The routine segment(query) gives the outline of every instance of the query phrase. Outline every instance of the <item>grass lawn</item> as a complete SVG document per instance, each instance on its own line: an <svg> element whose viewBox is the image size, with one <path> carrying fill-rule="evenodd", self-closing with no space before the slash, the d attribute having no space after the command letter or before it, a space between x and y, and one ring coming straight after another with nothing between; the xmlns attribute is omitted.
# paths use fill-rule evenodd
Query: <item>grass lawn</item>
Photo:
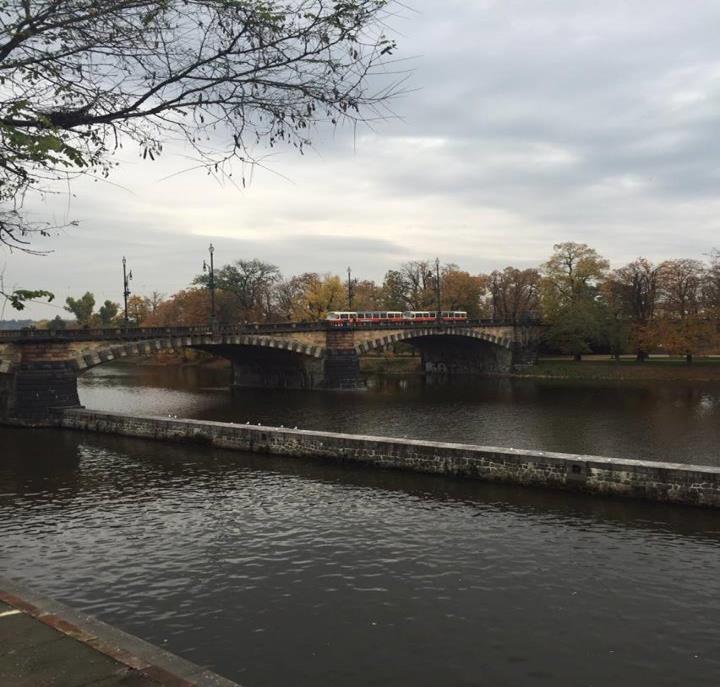
<svg viewBox="0 0 720 687"><path fill-rule="evenodd" d="M720 357L697 357L689 366L683 357L655 356L642 363L637 362L633 357L624 357L619 360L612 359L607 356L587 356L580 363L568 358L553 357L540 359L535 366L522 371L518 376L590 379L629 379L694 380L699 381L720 380Z"/></svg>

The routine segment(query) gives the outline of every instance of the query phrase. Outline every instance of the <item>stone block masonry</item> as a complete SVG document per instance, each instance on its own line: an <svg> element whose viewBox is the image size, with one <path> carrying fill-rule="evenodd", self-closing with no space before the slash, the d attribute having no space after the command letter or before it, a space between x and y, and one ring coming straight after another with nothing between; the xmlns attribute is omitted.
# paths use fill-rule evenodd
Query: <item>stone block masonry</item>
<svg viewBox="0 0 720 687"><path fill-rule="evenodd" d="M355 463L381 468L449 475L482 480L577 491L592 494L637 498L659 502L715 508L720 508L720 467L619 459L593 456L357 435L180 419L70 409L58 412L58 424L63 428L113 434L165 441L190 442L226 449L281 456L318 458L341 463Z"/></svg>

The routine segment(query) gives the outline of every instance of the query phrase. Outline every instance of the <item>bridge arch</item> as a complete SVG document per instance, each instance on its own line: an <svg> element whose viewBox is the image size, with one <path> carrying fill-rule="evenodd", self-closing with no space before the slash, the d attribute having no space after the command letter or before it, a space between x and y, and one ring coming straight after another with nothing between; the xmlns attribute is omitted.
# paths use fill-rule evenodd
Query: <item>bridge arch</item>
<svg viewBox="0 0 720 687"><path fill-rule="evenodd" d="M186 348L200 349L211 353L216 352L221 357L227 357L227 352L232 349L240 350L248 348L284 351L301 356L318 359L323 358L326 350L320 346L313 346L299 342L271 337L243 335L215 337L208 335L194 335L192 336L158 338L138 341L105 343L96 347L82 349L76 353L74 360L75 366L80 373L98 365L120 358L146 356L165 351L178 352Z"/></svg>
<svg viewBox="0 0 720 687"><path fill-rule="evenodd" d="M509 338L481 329L466 327L425 327L398 331L379 337L370 337L365 341L356 344L355 351L359 355L373 351L383 351L398 343L407 342L420 352L422 368L426 373L436 374L463 375L503 373L511 369L513 357L513 341Z"/></svg>
<svg viewBox="0 0 720 687"><path fill-rule="evenodd" d="M449 336L478 340L499 346L508 350L512 350L512 342L510 338L497 336L486 331L471 329L438 329L428 328L398 331L391 334L362 342L356 345L355 349L358 355L375 350L385 350L400 342L418 338Z"/></svg>

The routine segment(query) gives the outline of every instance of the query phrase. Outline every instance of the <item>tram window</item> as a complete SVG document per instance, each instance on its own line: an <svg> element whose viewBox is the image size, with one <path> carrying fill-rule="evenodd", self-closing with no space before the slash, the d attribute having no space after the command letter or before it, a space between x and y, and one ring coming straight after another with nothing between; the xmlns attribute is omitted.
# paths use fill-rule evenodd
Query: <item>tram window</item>
<svg viewBox="0 0 720 687"><path fill-rule="evenodd" d="M348 314L344 313L340 315L340 319L348 319Z"/></svg>

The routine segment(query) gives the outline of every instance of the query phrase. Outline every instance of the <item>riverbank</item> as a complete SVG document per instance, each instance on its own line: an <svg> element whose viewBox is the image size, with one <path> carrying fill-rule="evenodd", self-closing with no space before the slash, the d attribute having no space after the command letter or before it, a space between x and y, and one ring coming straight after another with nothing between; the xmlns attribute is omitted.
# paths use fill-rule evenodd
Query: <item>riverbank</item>
<svg viewBox="0 0 720 687"><path fill-rule="evenodd" d="M236 683L91 617L38 594L17 582L0 579L0 683L5 687L20 687L48 685L73 686L95 684L107 687L239 687Z"/></svg>
<svg viewBox="0 0 720 687"><path fill-rule="evenodd" d="M636 380L659 381L720 381L720 358L698 358L691 364L687 364L683 358L657 357L641 363L632 358L612 359L607 356L589 356L580 361L575 361L569 358L553 358L539 359L536 364L526 367L520 371L507 373L499 375L521 378L566 379L581 380ZM361 370L366 373L391 376L396 375L422 374L421 361L420 356L362 356L361 361Z"/></svg>
<svg viewBox="0 0 720 687"><path fill-rule="evenodd" d="M559 379L602 380L691 381L720 381L720 358L699 358L691 364L687 364L682 358L654 358L641 363L633 359L625 359L615 360L596 356L577 361L566 359L541 359L534 365L511 375L517 377Z"/></svg>

